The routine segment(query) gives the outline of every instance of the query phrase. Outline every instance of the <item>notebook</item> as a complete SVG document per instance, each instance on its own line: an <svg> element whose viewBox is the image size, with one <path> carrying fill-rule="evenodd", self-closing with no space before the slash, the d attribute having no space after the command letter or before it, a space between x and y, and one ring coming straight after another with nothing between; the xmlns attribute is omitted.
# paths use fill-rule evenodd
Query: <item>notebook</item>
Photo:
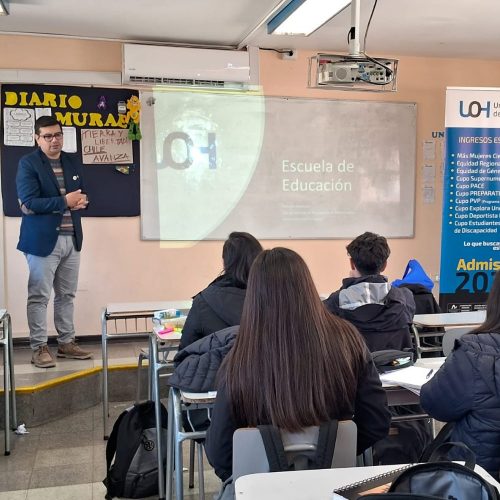
<svg viewBox="0 0 500 500"><path fill-rule="evenodd" d="M384 373L379 376L383 384L396 385L407 389L419 395L421 387L430 380L437 370L414 366L404 368L397 370Z"/></svg>
<svg viewBox="0 0 500 500"><path fill-rule="evenodd" d="M387 472L376 475L369 478L334 489L333 493L334 493L348 500L357 500L359 495L373 488L392 482L400 473L414 465L415 464L408 464Z"/></svg>

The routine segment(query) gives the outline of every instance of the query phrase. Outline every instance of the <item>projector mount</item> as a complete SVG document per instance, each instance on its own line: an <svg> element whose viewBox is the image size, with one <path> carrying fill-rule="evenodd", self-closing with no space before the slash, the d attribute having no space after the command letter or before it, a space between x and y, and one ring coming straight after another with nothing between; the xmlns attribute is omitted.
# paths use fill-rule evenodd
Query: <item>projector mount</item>
<svg viewBox="0 0 500 500"><path fill-rule="evenodd" d="M353 0L351 4L351 27L348 34L349 48L349 55L319 53L309 59L309 70L308 87L313 88L327 88L339 90L387 91L393 91L397 90L396 78L398 61L394 59L382 58L373 58L360 51L359 36L359 27L360 21L359 6L360 0Z"/></svg>

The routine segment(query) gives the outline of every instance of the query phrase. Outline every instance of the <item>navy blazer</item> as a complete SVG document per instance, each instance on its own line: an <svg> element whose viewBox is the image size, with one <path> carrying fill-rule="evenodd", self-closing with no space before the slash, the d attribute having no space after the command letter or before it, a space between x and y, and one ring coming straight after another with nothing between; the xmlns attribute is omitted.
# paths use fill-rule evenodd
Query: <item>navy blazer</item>
<svg viewBox="0 0 500 500"><path fill-rule="evenodd" d="M37 150L22 157L19 162L16 178L17 195L22 211L22 218L19 242L16 248L25 253L43 257L48 256L53 250L57 241L64 211L67 209L65 197L61 196L59 185L48 158L41 150ZM84 187L80 167L73 162L70 156L61 151L61 160L65 185L67 193L80 189L84 192ZM83 239L80 210L70 211L74 227L77 251L81 250Z"/></svg>

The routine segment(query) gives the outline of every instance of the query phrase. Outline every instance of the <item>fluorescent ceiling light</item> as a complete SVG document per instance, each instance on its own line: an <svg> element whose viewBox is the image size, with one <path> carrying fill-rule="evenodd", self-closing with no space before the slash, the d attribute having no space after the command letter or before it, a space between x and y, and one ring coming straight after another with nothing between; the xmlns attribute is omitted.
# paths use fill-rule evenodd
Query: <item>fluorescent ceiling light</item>
<svg viewBox="0 0 500 500"><path fill-rule="evenodd" d="M279 13L268 22L268 34L291 35L301 35L308 36L340 12L351 3L351 0L291 0Z"/></svg>
<svg viewBox="0 0 500 500"><path fill-rule="evenodd" d="M8 9L8 1L6 0L0 0L0 15L7 15L9 14Z"/></svg>

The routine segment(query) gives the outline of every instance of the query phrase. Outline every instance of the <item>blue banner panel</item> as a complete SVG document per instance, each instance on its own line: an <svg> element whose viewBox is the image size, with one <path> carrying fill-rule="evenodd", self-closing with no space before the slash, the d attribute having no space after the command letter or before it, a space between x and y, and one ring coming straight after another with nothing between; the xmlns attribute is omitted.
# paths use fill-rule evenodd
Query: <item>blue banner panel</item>
<svg viewBox="0 0 500 500"><path fill-rule="evenodd" d="M483 309L496 271L500 268L500 128L447 127L446 132L446 149L444 185L441 266L440 291L440 305L445 312Z"/></svg>

